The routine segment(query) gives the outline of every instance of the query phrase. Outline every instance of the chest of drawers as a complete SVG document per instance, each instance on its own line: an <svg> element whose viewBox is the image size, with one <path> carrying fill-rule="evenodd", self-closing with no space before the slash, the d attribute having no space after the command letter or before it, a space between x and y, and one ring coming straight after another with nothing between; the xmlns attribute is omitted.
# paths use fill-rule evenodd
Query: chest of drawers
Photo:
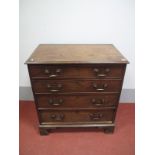
<svg viewBox="0 0 155 155"><path fill-rule="evenodd" d="M37 112L39 121L39 130L41 135L46 135L52 130L56 128L65 127L97 127L102 128L104 132L108 133L112 133L114 131L115 123L115 118L123 82L126 66L128 62L126 58L123 57L113 45L109 44L91 44L93 45L67 44L63 45L59 44L40 44L35 50L30 57L26 62L28 69L29 73Z"/></svg>

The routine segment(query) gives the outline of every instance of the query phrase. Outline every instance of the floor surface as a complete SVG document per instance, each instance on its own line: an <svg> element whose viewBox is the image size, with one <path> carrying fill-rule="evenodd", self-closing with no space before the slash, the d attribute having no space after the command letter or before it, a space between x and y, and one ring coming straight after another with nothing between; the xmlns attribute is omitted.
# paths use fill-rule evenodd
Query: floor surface
<svg viewBox="0 0 155 155"><path fill-rule="evenodd" d="M120 104L118 110L116 121L116 126L114 134L106 134L101 131L97 129L73 129L75 130L69 129L60 129L52 133L47 136L40 136L38 130L38 126L37 115L35 109L34 103L29 101L20 101L20 155L134 155L134 103L126 104Z"/></svg>

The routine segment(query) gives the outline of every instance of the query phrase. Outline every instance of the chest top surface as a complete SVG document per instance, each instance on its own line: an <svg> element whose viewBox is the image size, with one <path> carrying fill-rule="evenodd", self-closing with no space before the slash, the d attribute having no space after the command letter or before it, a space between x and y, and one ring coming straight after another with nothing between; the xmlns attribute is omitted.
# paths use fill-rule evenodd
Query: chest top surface
<svg viewBox="0 0 155 155"><path fill-rule="evenodd" d="M101 63L117 63L124 64L128 63L128 60L111 44L40 44L34 51L27 61L26 60L26 64L87 64L92 63L96 64Z"/></svg>

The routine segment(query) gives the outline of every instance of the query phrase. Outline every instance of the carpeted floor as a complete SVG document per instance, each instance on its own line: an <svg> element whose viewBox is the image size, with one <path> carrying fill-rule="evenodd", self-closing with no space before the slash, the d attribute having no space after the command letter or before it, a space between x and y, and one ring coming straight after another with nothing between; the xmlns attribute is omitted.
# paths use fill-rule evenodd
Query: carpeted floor
<svg viewBox="0 0 155 155"><path fill-rule="evenodd" d="M40 136L38 130L38 125L37 116L33 102L20 101L20 155L134 155L134 104L120 104L118 110L116 121L116 126L114 134L106 134L97 129L73 129L75 130L67 129L59 129L52 133L47 136Z"/></svg>

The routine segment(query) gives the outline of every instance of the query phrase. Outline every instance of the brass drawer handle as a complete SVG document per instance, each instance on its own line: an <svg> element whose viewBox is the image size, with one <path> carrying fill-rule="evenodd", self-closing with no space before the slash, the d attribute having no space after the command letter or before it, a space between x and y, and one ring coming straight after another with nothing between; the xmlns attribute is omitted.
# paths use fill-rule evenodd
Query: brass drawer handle
<svg viewBox="0 0 155 155"><path fill-rule="evenodd" d="M101 120L103 118L103 114L101 113L92 113L94 114L90 114L89 116L91 120Z"/></svg>
<svg viewBox="0 0 155 155"><path fill-rule="evenodd" d="M45 74L49 74L50 73L49 69L45 69L44 72Z"/></svg>
<svg viewBox="0 0 155 155"><path fill-rule="evenodd" d="M98 106L102 106L104 104L105 100L103 99L97 99L93 98L92 101L93 105Z"/></svg>
<svg viewBox="0 0 155 155"><path fill-rule="evenodd" d="M49 91L53 92L57 92L61 90L62 88L62 84L53 85L49 84L47 84L47 88L52 88L53 86L53 89L49 89Z"/></svg>
<svg viewBox="0 0 155 155"><path fill-rule="evenodd" d="M106 67L105 72L109 73L107 72L110 72L110 70L111 69L107 68Z"/></svg>
<svg viewBox="0 0 155 155"><path fill-rule="evenodd" d="M57 92L61 90L55 89L50 89L51 92Z"/></svg>
<svg viewBox="0 0 155 155"><path fill-rule="evenodd" d="M104 91L106 89L102 88L98 88L95 90L100 91Z"/></svg>
<svg viewBox="0 0 155 155"><path fill-rule="evenodd" d="M55 70L53 74L51 74L50 73L50 70L49 69L45 69L44 72L45 74L49 74L51 75L49 75L49 78L51 78L59 76L59 75L62 71L63 70L59 68Z"/></svg>
<svg viewBox="0 0 155 155"><path fill-rule="evenodd" d="M59 106L64 102L63 99L57 99L53 100L55 99L50 99L48 103L53 106Z"/></svg>
<svg viewBox="0 0 155 155"><path fill-rule="evenodd" d="M107 84L102 84L101 87L97 87L99 86L95 83L94 82L93 87L98 91L104 91L107 86L109 85Z"/></svg>
<svg viewBox="0 0 155 155"><path fill-rule="evenodd" d="M53 74L49 75L50 78L59 76L60 72L61 74L62 69L56 69L55 74Z"/></svg>
<svg viewBox="0 0 155 155"><path fill-rule="evenodd" d="M110 72L110 69L108 68L104 69L104 72L102 74L101 72L98 68L94 68L94 71L98 77L103 77L108 76L104 73L106 72L106 73Z"/></svg>
<svg viewBox="0 0 155 155"><path fill-rule="evenodd" d="M97 74L98 77L105 77L107 75L105 74Z"/></svg>
<svg viewBox="0 0 155 155"><path fill-rule="evenodd" d="M52 114L50 117L52 120L61 121L64 119L64 114Z"/></svg>
<svg viewBox="0 0 155 155"><path fill-rule="evenodd" d="M50 78L59 76L55 74L52 74L48 76L50 77Z"/></svg>

